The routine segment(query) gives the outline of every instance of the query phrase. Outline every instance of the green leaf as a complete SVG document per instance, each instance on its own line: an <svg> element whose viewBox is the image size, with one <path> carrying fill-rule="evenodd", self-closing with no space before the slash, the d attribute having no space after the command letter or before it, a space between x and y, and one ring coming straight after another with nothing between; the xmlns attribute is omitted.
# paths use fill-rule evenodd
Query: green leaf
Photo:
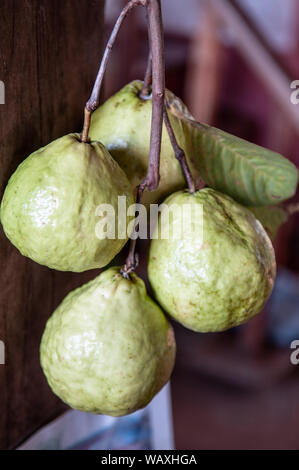
<svg viewBox="0 0 299 470"><path fill-rule="evenodd" d="M256 145L217 129L198 123L192 123L193 145L193 151L197 158L198 169L206 183L215 189L228 194L235 199L245 205L263 206L276 204L293 196L296 190L298 179L298 170L291 162L279 154Z"/></svg>
<svg viewBox="0 0 299 470"><path fill-rule="evenodd" d="M246 206L256 206L275 205L293 196L296 191L298 180L298 170L290 161L279 154L254 144L223 131L195 121L186 109L178 106L177 102L169 96L167 104L173 114L180 118L187 142L187 152L192 167L198 171L208 186L227 194Z"/></svg>
<svg viewBox="0 0 299 470"><path fill-rule="evenodd" d="M276 237L278 230L282 224L288 220L289 216L288 212L281 206L270 206L266 207L249 207L250 211L254 213L255 217L259 220L267 232L271 240L274 241Z"/></svg>

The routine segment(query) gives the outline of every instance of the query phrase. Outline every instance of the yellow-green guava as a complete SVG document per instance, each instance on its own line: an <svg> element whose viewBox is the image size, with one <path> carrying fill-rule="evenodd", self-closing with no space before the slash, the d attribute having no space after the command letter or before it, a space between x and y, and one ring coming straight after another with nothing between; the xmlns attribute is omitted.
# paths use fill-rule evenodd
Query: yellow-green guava
<svg viewBox="0 0 299 470"><path fill-rule="evenodd" d="M90 137L103 143L125 172L134 188L143 180L147 173L148 159L150 144L152 105L152 99L144 100L138 96L144 83L140 81L132 81L108 100L93 113L90 128ZM142 201L145 205L157 202L173 192L186 187L186 183L179 163L176 159L165 125L163 125L160 168L160 182L157 190L151 192L145 191ZM189 138L185 130L185 123L181 116L192 118L182 101L166 89L166 102L169 118L178 142L186 153L186 157L194 177L198 176L191 154L188 150L190 146Z"/></svg>
<svg viewBox="0 0 299 470"><path fill-rule="evenodd" d="M115 226L117 230L118 224L118 196L126 196L127 206L135 203L131 186L125 174L102 144L97 142L81 143L79 134L70 134L56 140L35 152L22 162L11 177L5 191L1 205L1 221L6 235L22 254L41 264L58 270L79 272L107 265L124 246L128 238L126 231L123 239L117 237L117 232L115 238L103 238L103 231L95 232L100 219L95 209L102 204L110 204L115 210ZM125 223L130 221L125 215Z"/></svg>
<svg viewBox="0 0 299 470"><path fill-rule="evenodd" d="M131 279L125 279L120 272L120 268L114 267L103 272L92 281L70 293L58 307L48 321L42 339L40 351L42 367L51 388L64 402L76 409L88 412L118 416L126 415L147 405L154 396L169 380L174 365L176 348L173 330L162 311L147 294L144 283L137 275L132 274Z"/></svg>
<svg viewBox="0 0 299 470"><path fill-rule="evenodd" d="M212 189L206 188L192 194L186 190L175 193L165 200L153 237L158 238L151 241L149 256L148 274L155 298L166 312L188 328L195 331L204 332L221 331L242 324L261 311L272 290L276 272L275 254L270 239L261 224L251 212L227 196ZM187 224L185 219L179 217L179 211L184 206L193 209L203 208L203 215L191 218L191 223ZM167 230L163 232L164 240L161 235L164 228L169 228L169 239L165 239ZM183 219L183 231L181 237L175 236L181 227ZM170 209L169 223L165 214Z"/></svg>

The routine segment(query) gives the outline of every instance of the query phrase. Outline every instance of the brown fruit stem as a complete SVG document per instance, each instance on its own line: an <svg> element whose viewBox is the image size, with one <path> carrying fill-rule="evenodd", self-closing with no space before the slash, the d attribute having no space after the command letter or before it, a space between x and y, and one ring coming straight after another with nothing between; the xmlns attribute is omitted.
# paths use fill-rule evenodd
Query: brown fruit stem
<svg viewBox="0 0 299 470"><path fill-rule="evenodd" d="M165 73L164 50L163 29L161 8L161 4L160 0L148 0L146 5L148 22L150 50L150 55L146 75L146 81L150 86L150 80L152 77L152 112L151 133L149 159L147 175L137 188L137 194L136 203L140 202L143 193L145 189L152 191L157 189L159 183L160 157L162 132L164 100L165 96ZM128 278L130 273L137 267L138 262L138 258L135 253L136 245L136 240L131 239L129 253L122 271L123 276ZM138 228L135 224L135 231Z"/></svg>
<svg viewBox="0 0 299 470"><path fill-rule="evenodd" d="M84 115L84 123L81 141L85 143L88 141L88 134L90 125L91 115L99 105L100 95L103 80L104 76L112 49L120 28L129 12L135 7L139 5L145 6L148 0L130 0L127 4L123 9L120 14L115 24L105 49L91 95L85 106Z"/></svg>
<svg viewBox="0 0 299 470"><path fill-rule="evenodd" d="M163 119L163 108L165 92L165 73L164 50L163 29L161 8L161 4L160 0L148 0L146 7L148 17L149 33L152 62L152 111L151 132L149 158L148 171L146 176L140 186L153 192L158 186L159 180L160 157Z"/></svg>
<svg viewBox="0 0 299 470"><path fill-rule="evenodd" d="M150 50L148 57L148 61L145 75L144 79L143 86L139 94L139 97L144 100L148 98L151 92L150 87L151 89L152 79L152 59L151 52Z"/></svg>
<svg viewBox="0 0 299 470"><path fill-rule="evenodd" d="M130 242L129 252L124 266L121 270L121 274L127 279L130 279L130 273L134 271L137 267L139 263L139 257L137 253L136 252L136 247L137 239L131 239ZM136 205L140 203L144 189L140 184L137 189L136 201ZM136 223L136 219L135 219L134 228L136 232L138 229L138 223ZM137 213L135 213L135 217L137 216Z"/></svg>
<svg viewBox="0 0 299 470"><path fill-rule="evenodd" d="M178 146L177 140L170 121L167 111L167 107L166 103L164 104L163 115L164 121L170 140L172 146L174 151L175 157L179 162L186 181L187 185L189 189L190 193L195 193L196 189L193 177L188 164L185 153L182 148ZM139 95L141 99L147 99L150 94L150 90L152 77L152 62L151 47L148 57L147 67L143 86Z"/></svg>
<svg viewBox="0 0 299 470"><path fill-rule="evenodd" d="M165 125L168 132L169 138L174 151L175 157L179 162L187 184L189 189L190 193L194 193L196 189L192 174L188 165L185 153L182 148L178 144L173 129L171 125L167 111L166 105L164 105L164 110L163 114L164 120Z"/></svg>

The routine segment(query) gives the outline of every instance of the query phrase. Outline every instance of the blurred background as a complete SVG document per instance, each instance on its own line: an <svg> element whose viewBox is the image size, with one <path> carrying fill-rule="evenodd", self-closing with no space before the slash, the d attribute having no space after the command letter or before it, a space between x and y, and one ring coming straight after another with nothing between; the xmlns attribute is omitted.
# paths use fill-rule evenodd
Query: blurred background
<svg viewBox="0 0 299 470"><path fill-rule="evenodd" d="M177 363L171 383L175 441L177 449L299 449L298 421L299 417L299 366L290 364L290 343L299 336L299 216L295 214L280 228L275 244L278 267L277 282L272 296L263 313L242 327L219 334L197 334L175 325L178 347ZM213 125L241 137L281 153L299 166L298 136L299 132L299 106L290 103L291 82L299 78L299 4L297 0L162 0L165 31L166 86L183 99L196 119ZM133 79L142 79L145 71L148 51L146 26L143 9L136 9L125 24L114 49L105 80L105 99ZM106 1L106 36L110 32L117 15L126 2L122 0ZM139 244L138 250L146 263L146 246ZM139 272L144 278L146 265L142 265ZM297 196L291 202L299 201Z"/></svg>

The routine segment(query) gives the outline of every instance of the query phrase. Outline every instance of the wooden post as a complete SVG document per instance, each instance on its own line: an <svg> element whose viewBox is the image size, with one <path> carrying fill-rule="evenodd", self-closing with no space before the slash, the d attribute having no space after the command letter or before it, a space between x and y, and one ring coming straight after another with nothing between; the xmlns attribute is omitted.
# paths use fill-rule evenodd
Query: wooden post
<svg viewBox="0 0 299 470"><path fill-rule="evenodd" d="M0 51L0 79L5 89L5 104L0 104L0 173L1 195L9 177L21 161L33 151L62 135L82 129L84 105L89 96L101 57L103 36L104 0L34 0L20 1L2 0L1 6ZM94 277L94 271L83 274L60 273L41 266L22 256L5 237L1 227L0 272L0 340L5 347L5 364L0 364L0 449L13 448L34 431L64 410L64 405L51 392L42 373L39 363L39 344L47 318L68 291Z"/></svg>

